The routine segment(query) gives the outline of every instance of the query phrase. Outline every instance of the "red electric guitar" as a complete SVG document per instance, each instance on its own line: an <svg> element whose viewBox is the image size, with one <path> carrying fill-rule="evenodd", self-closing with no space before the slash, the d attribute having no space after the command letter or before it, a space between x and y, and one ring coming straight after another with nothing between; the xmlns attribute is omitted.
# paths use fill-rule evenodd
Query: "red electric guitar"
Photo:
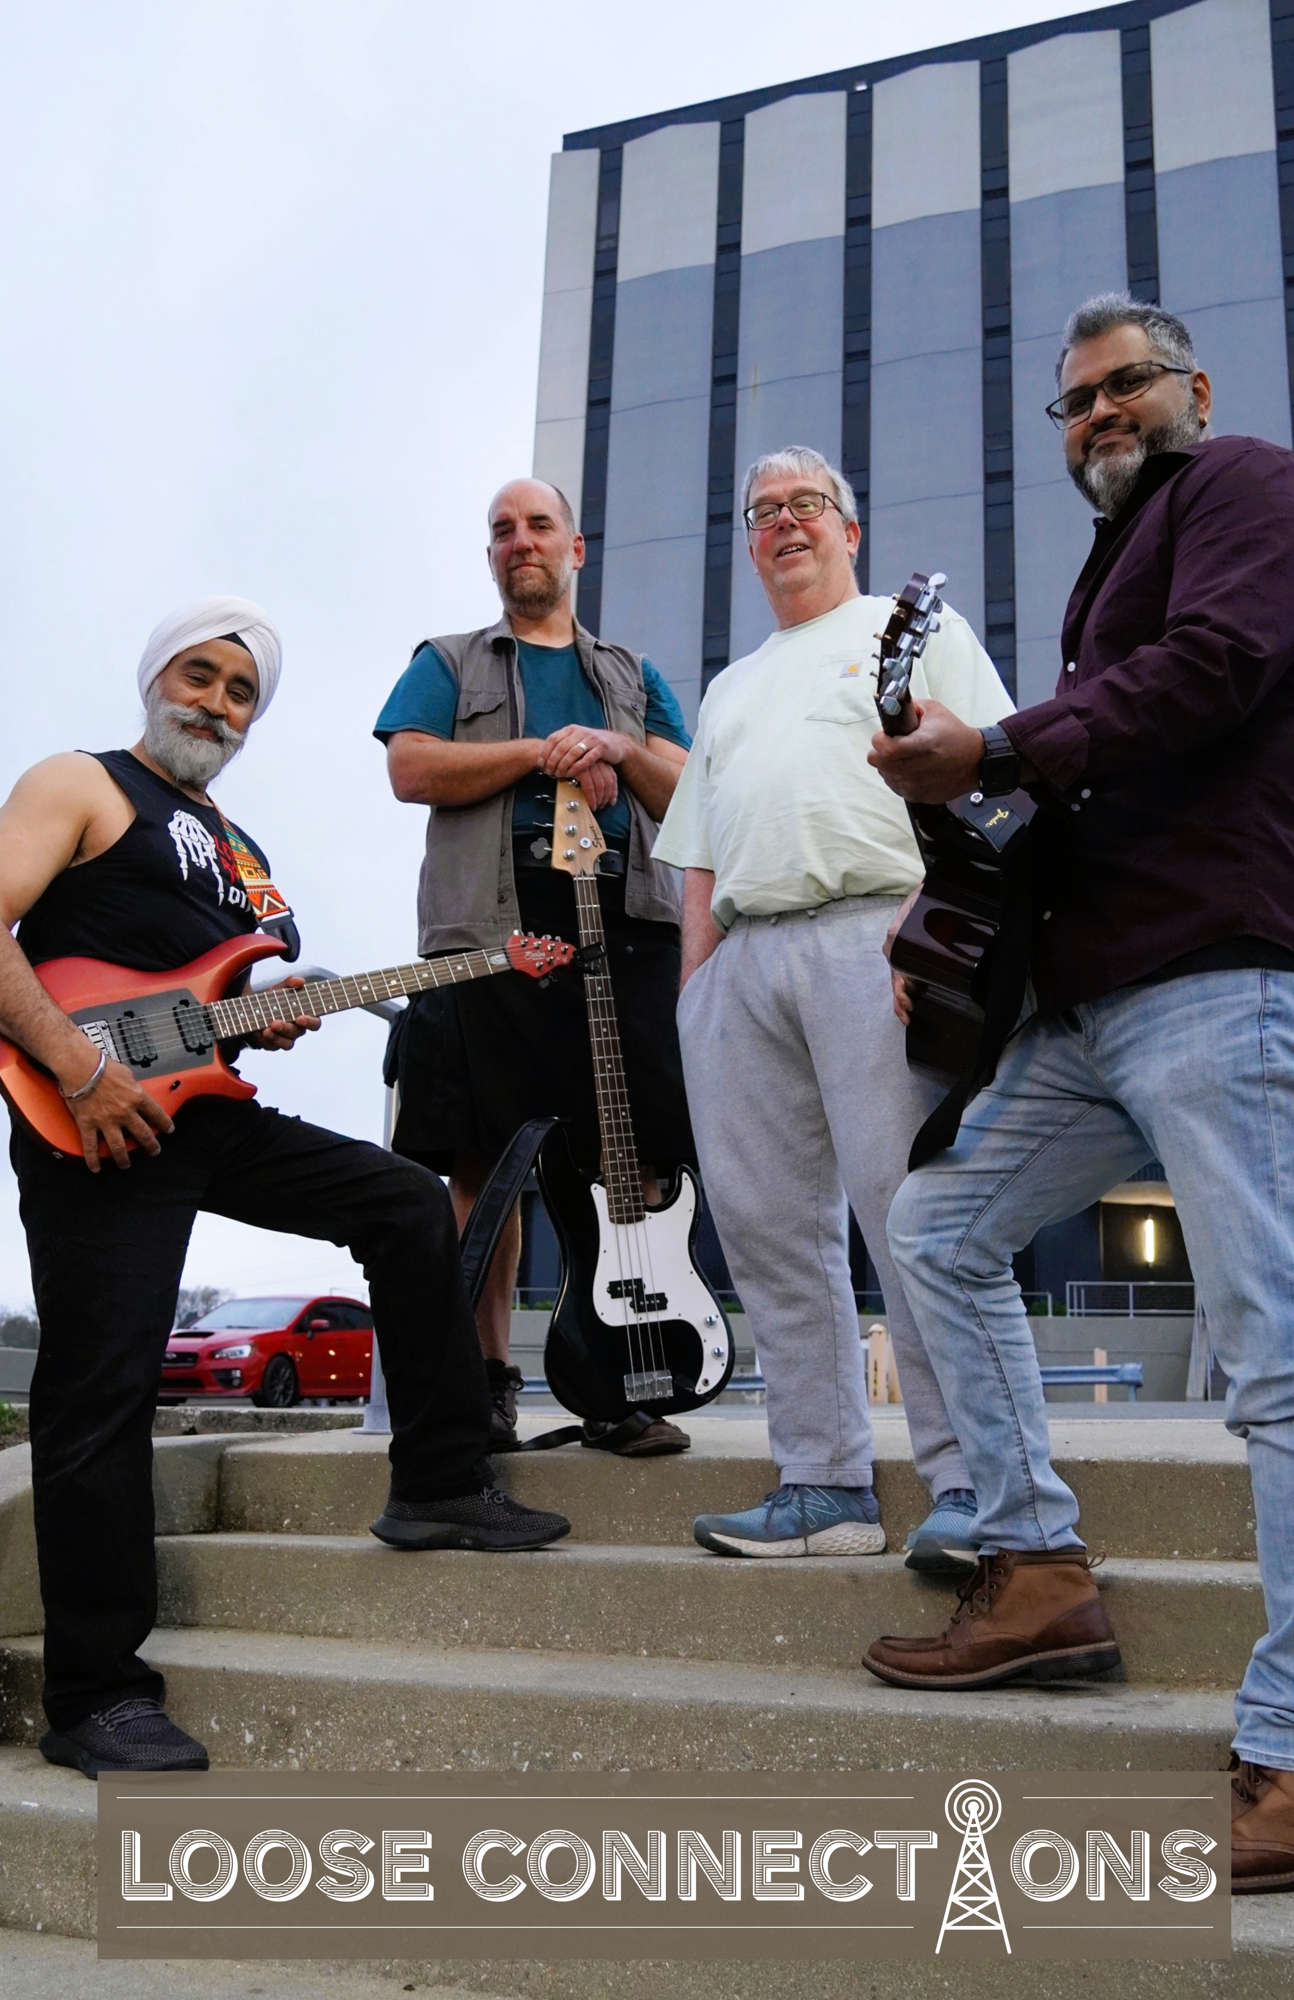
<svg viewBox="0 0 1294 2000"><path fill-rule="evenodd" d="M308 982L299 988L233 994L231 990L254 961L286 951L282 940L254 932L222 943L188 965L153 975L86 958L53 959L36 969L36 976L53 999L99 1049L131 1070L147 1092L172 1115L191 1098L207 1093L247 1099L256 1088L233 1072L219 1044L258 1032L286 1018L332 1014L514 969L536 979L572 962L575 947L560 940L514 933L503 948L468 950L383 970ZM77 1124L50 1074L11 1042L0 1038L0 1089L33 1135L57 1152L79 1154L82 1149Z"/></svg>

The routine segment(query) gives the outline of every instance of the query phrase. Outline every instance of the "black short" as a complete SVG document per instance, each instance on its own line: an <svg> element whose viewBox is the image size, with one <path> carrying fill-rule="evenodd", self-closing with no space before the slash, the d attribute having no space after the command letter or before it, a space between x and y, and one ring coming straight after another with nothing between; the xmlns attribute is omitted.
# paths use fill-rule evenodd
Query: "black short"
<svg viewBox="0 0 1294 2000"><path fill-rule="evenodd" d="M394 1052L401 1102L393 1145L438 1172L447 1173L459 1152L492 1162L527 1118L556 1114L569 1121L577 1157L588 1173L597 1172L600 1152L590 1045L582 977L575 968L554 975L546 986L511 973L426 994L413 1003L396 1031ZM625 916L623 879L607 878L598 883L632 1119L640 1160L666 1173L683 1161L696 1165L674 1017L679 973L678 932L673 926ZM547 869L518 872L522 929L578 940L573 890L568 877Z"/></svg>

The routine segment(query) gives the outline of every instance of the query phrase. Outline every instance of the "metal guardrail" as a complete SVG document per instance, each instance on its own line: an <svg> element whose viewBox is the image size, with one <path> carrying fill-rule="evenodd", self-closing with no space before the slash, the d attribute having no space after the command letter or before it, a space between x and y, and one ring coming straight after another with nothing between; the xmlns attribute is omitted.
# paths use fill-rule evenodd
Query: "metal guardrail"
<svg viewBox="0 0 1294 2000"><path fill-rule="evenodd" d="M1160 1315L1192 1316L1196 1309L1194 1282L1137 1281L1124 1282L1079 1280L1066 1282L1066 1313L1072 1317Z"/></svg>

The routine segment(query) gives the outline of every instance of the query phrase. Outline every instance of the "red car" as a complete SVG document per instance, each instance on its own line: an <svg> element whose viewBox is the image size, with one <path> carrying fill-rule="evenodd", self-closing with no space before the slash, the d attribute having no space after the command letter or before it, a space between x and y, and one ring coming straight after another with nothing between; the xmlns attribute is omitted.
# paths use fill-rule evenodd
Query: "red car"
<svg viewBox="0 0 1294 2000"><path fill-rule="evenodd" d="M355 1398L369 1394L373 1330L372 1309L358 1300L328 1294L310 1297L276 1296L225 1301L187 1328L171 1333L162 1369L161 1392L167 1400L182 1400L187 1394L247 1396L257 1406L286 1408L306 1398Z"/></svg>

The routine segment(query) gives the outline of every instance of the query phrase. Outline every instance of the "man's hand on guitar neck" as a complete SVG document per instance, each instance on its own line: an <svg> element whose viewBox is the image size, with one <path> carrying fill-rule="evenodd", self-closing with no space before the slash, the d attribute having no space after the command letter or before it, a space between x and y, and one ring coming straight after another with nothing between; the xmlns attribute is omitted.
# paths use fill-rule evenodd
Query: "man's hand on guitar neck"
<svg viewBox="0 0 1294 2000"><path fill-rule="evenodd" d="M317 1030L320 1025L320 1018L309 1015L292 1016L285 1008L285 1018L272 1023L258 1033L247 1038L245 1046L260 1051L279 1051L291 1048L304 1033ZM285 978L274 987L262 991L278 993L288 989L301 989L306 982L300 975L292 975Z"/></svg>
<svg viewBox="0 0 1294 2000"><path fill-rule="evenodd" d="M986 746L980 730L963 722L936 699L912 703L918 726L908 735L890 737L879 731L874 737L867 761L879 771L886 784L905 801L916 804L940 804L974 791Z"/></svg>

